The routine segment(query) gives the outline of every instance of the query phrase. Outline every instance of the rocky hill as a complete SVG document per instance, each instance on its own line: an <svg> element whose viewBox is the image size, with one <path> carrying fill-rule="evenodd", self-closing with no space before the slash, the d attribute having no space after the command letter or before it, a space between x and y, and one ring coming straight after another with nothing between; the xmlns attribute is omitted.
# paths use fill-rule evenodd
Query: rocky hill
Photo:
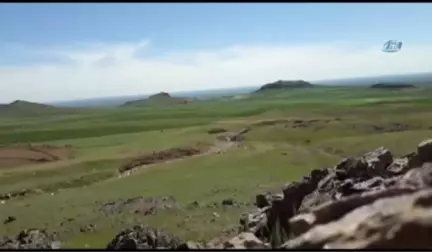
<svg viewBox="0 0 432 252"><path fill-rule="evenodd" d="M371 85L370 88L379 89L388 89L393 90L398 89L415 88L415 86L411 84L393 83L376 83L378 84Z"/></svg>
<svg viewBox="0 0 432 252"><path fill-rule="evenodd" d="M266 84L261 87L257 90L254 92L261 92L273 90L286 89L291 89L306 88L310 88L315 86L310 83L302 80L292 81L286 81L280 80L275 82Z"/></svg>
<svg viewBox="0 0 432 252"><path fill-rule="evenodd" d="M264 193L256 195L256 209L240 217L239 235L222 242L205 244L189 241L184 241L164 231L141 224L122 231L107 244L107 249L198 249L202 248L259 249L271 248L292 249L426 249L432 247L430 236L432 228L432 140L425 140L418 145L417 151L401 157L393 157L391 151L382 147L358 157L345 158L333 167L313 170L301 180L288 183L279 194ZM59 244L54 237L43 231L31 229L23 231L14 238L0 240L0 248L58 248Z"/></svg>
<svg viewBox="0 0 432 252"><path fill-rule="evenodd" d="M188 103L188 100L181 98L177 97L173 97L169 94L165 92L161 92L156 94L152 95L145 99L143 99L132 101L127 102L122 105L123 107L130 106L152 106L165 105L186 104Z"/></svg>
<svg viewBox="0 0 432 252"><path fill-rule="evenodd" d="M67 112L72 110L65 108L61 108L49 105L19 100L13 102L8 104L0 104L0 116L28 116L47 115L63 113Z"/></svg>

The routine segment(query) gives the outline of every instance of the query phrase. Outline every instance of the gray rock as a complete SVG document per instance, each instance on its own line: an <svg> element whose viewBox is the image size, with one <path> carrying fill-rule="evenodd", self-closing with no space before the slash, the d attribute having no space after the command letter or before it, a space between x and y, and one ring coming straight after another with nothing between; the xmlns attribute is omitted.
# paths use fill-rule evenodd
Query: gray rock
<svg viewBox="0 0 432 252"><path fill-rule="evenodd" d="M52 235L47 234L46 231L37 229L25 229L18 234L15 238L6 238L0 241L0 249L55 249L59 247L60 243L56 238Z"/></svg>
<svg viewBox="0 0 432 252"><path fill-rule="evenodd" d="M246 232L243 232L238 235L230 240L224 243L224 248L227 249L263 249L268 248L262 241L257 238L254 234Z"/></svg>
<svg viewBox="0 0 432 252"><path fill-rule="evenodd" d="M186 242L161 230L150 227L146 225L137 225L133 227L125 230L116 235L112 241L107 245L106 250L129 250L136 249L140 250L147 249L175 249Z"/></svg>
<svg viewBox="0 0 432 252"><path fill-rule="evenodd" d="M346 215L342 218L325 225L318 225L308 231L300 236L285 243L281 248L288 249L424 249L432 247L432 239L429 238L432 231L432 211L425 207L430 207L432 203L432 190L425 190L417 193L395 197L381 199L372 203L356 209Z"/></svg>
<svg viewBox="0 0 432 252"><path fill-rule="evenodd" d="M310 213L298 215L294 217L289 221L294 233L297 235L304 232L317 225L323 225L339 219L351 211L365 205L370 204L379 199L398 196L406 194L413 193L413 189L403 188L396 188L375 192L368 192L368 193L351 196L340 200L327 203L313 209Z"/></svg>
<svg viewBox="0 0 432 252"><path fill-rule="evenodd" d="M371 152L365 154L364 157L369 166L371 170L372 171L368 171L377 175L383 174L386 169L393 161L393 157L390 151L389 150L384 148L385 147L381 147Z"/></svg>
<svg viewBox="0 0 432 252"><path fill-rule="evenodd" d="M387 172L388 172L392 175L400 175L406 173L410 168L408 162L409 161L407 157L403 157L405 158L398 158L393 160L392 164L390 164L387 168Z"/></svg>
<svg viewBox="0 0 432 252"><path fill-rule="evenodd" d="M261 194L257 196L257 206L265 207L266 211L245 215L242 219L242 230L253 234L262 241L264 245L270 243L272 248L276 248L280 241L285 241L283 248L287 249L388 248L410 248L410 244L416 243L415 248L432 248L432 242L426 239L428 232L432 232L429 218L432 201L432 189L432 164L431 160L432 148L432 139L421 143L418 147L418 153L412 153L400 158L394 158L389 150L381 147L360 157L353 157L344 159L333 169L314 170L300 181L291 182L284 188L282 197L271 197ZM277 242L272 241L272 236L279 237ZM419 237L413 236L418 228ZM401 238L402 234L410 238ZM392 229L400 233L393 233Z"/></svg>

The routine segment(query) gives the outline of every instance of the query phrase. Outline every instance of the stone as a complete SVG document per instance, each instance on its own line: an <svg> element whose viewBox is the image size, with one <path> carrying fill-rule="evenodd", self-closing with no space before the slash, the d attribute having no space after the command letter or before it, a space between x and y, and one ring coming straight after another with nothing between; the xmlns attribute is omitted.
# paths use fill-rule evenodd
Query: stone
<svg viewBox="0 0 432 252"><path fill-rule="evenodd" d="M224 243L224 248L227 249L263 249L267 248L262 241L257 238L254 234L247 232L243 232L238 235L230 240Z"/></svg>
<svg viewBox="0 0 432 252"><path fill-rule="evenodd" d="M419 157L422 162L432 162L432 139L428 139L421 142L418 146L417 150Z"/></svg>

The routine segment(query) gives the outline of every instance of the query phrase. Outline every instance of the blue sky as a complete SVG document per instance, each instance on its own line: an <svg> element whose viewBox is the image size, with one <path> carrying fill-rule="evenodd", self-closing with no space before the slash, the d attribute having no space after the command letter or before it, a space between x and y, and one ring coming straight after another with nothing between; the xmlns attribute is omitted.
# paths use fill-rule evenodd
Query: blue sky
<svg viewBox="0 0 432 252"><path fill-rule="evenodd" d="M256 85L279 79L303 79L308 80L380 74L429 71L432 38L429 31L432 23L432 4L317 4L313 3L297 4L254 3L222 4L213 3L191 4L180 3L174 4L114 4L22 4L0 4L0 102L21 99L44 101L146 93L162 91L179 91L212 88ZM399 54L386 55L380 51L382 44L388 39L398 39L404 41L404 47Z"/></svg>

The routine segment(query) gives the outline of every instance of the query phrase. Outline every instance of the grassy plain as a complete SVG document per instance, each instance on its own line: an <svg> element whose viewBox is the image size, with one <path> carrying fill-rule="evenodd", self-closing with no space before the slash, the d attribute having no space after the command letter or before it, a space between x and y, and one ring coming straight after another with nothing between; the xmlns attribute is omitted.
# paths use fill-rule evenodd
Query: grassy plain
<svg viewBox="0 0 432 252"><path fill-rule="evenodd" d="M254 206L246 204L238 208L206 207L187 209L187 205L195 201L202 205L218 203L227 198L232 198L239 202L252 203L256 193L272 190L279 190L286 182L299 178L309 170L333 165L343 157L361 154L383 145L399 155L412 151L421 139L432 138L432 88L425 88L401 91L375 90L362 87L324 87L311 89L279 91L250 95L235 99L218 99L160 108L130 107L83 110L62 114L19 117L0 116L0 145L29 143L36 144L71 145L75 154L74 159L5 169L0 169L0 194L24 188L41 189L46 192L56 191L54 195L47 193L32 194L24 197L11 199L0 206L0 217L15 216L17 220L1 227L0 235L14 235L25 227L45 228L52 232L57 232L64 242L63 246L71 248L103 248L122 228L141 222L166 229L186 239L205 240L224 235L237 226L240 214ZM242 147L229 149L223 153L187 158L173 162L154 165L123 178L116 178L116 169L129 159L142 153L174 147L187 146L200 142L213 143L216 137L207 133L210 128L220 127L235 131L247 126L251 128ZM132 213L104 214L101 210L101 204L106 201L131 198L137 196L173 196L184 209L170 210L150 216L143 216ZM97 225L95 232L83 233L78 230L88 223ZM213 211L219 213L220 217L212 221ZM293 120L299 121L300 126L293 124Z"/></svg>

